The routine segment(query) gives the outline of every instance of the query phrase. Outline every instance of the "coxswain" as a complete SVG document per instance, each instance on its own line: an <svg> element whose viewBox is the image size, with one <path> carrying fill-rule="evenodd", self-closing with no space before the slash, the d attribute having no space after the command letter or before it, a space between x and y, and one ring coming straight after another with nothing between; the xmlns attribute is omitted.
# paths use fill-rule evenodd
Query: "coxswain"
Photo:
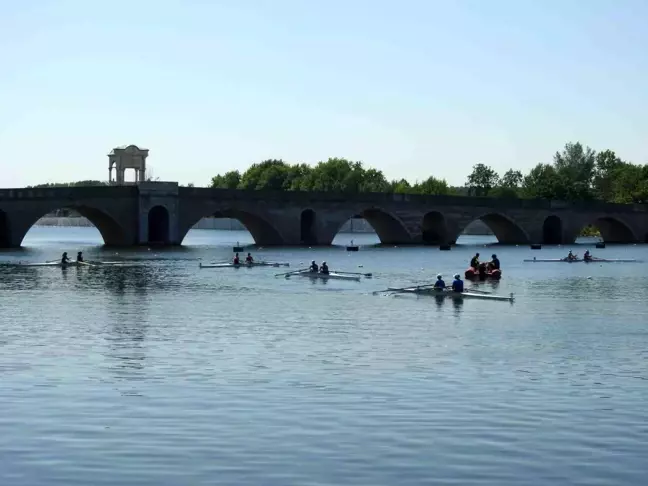
<svg viewBox="0 0 648 486"><path fill-rule="evenodd" d="M323 262L322 263L320 269L320 273L325 274L329 274L329 269L325 261Z"/></svg>
<svg viewBox="0 0 648 486"><path fill-rule="evenodd" d="M77 254L76 261L79 262L84 262L83 255L81 251L80 250Z"/></svg>
<svg viewBox="0 0 648 486"><path fill-rule="evenodd" d="M254 261L254 260L251 254L252 253L248 253L245 260L247 264L255 262Z"/></svg>
<svg viewBox="0 0 648 486"><path fill-rule="evenodd" d="M475 253L477 254L471 259L470 263L470 267L477 269L479 268L479 253Z"/></svg>
<svg viewBox="0 0 648 486"><path fill-rule="evenodd" d="M311 263L310 268L310 272L312 272L317 273L319 270L318 266L315 261L314 259Z"/></svg>
<svg viewBox="0 0 648 486"><path fill-rule="evenodd" d="M234 257L233 262L234 265L238 265L240 264L239 253L237 252Z"/></svg>
<svg viewBox="0 0 648 486"><path fill-rule="evenodd" d="M583 257L584 261L592 261L592 257L589 250L586 250Z"/></svg>
<svg viewBox="0 0 648 486"><path fill-rule="evenodd" d="M454 280L452 284L452 290L459 293L463 292L464 288L464 284L462 280L461 281L460 276L459 274L455 274L454 276Z"/></svg>
<svg viewBox="0 0 648 486"><path fill-rule="evenodd" d="M61 263L63 265L67 264L71 262L67 255L67 252L65 252L62 254Z"/></svg>
<svg viewBox="0 0 648 486"><path fill-rule="evenodd" d="M491 269L500 269L500 262L495 253L492 255L492 259L490 263Z"/></svg>
<svg viewBox="0 0 648 486"><path fill-rule="evenodd" d="M437 280L434 285L434 289L438 291L440 291L444 290L446 286L441 274L438 274L437 276Z"/></svg>

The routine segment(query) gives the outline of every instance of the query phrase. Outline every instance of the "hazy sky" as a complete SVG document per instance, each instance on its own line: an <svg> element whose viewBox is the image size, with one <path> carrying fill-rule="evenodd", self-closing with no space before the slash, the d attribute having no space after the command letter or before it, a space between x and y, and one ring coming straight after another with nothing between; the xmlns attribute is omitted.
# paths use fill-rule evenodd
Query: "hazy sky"
<svg viewBox="0 0 648 486"><path fill-rule="evenodd" d="M422 179L432 174L462 185L473 164L483 162L502 172L511 167L525 169L548 160L568 141L580 141L597 149L612 148L623 158L639 163L648 163L648 1L644 0L445 0L356 0L317 2L307 0L187 1L0 1L0 187L17 187L35 183L107 178L107 154L113 146L133 143L150 149L149 164L159 179L206 185L214 174L270 158L309 163L336 156L354 159L383 170L389 178Z"/></svg>

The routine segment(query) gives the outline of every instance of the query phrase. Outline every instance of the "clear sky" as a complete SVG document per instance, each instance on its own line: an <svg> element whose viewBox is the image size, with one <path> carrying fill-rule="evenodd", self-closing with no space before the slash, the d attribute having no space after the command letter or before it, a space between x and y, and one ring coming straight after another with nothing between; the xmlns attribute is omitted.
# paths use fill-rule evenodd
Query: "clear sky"
<svg viewBox="0 0 648 486"><path fill-rule="evenodd" d="M483 162L502 172L512 167L525 170L539 162L547 162L567 141L580 141L597 149L613 148L623 159L648 164L648 0L398 0L333 0L159 1L0 0L0 187L18 187L35 183L107 178L107 154L112 147L132 143L151 149L148 161L155 177L206 186L213 175L269 158L312 163L335 156L353 159L383 170L389 178L423 179L431 174L462 185L473 164Z"/></svg>

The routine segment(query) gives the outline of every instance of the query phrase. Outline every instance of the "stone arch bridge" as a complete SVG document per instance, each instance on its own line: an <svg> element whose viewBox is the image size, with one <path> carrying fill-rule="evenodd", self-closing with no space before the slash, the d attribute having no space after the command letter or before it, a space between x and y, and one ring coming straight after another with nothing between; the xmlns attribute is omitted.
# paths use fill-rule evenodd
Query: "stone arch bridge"
<svg viewBox="0 0 648 486"><path fill-rule="evenodd" d="M453 244L468 224L479 219L487 224L502 244L572 244L584 226L592 224L599 228L605 241L609 243L648 242L648 206L595 203L568 203L559 201L480 198L456 196L423 196L396 194L348 194L250 191L179 187L177 183L157 182L143 182L133 186L108 186L65 188L0 189L0 248L19 247L26 233L41 217L57 209L72 208L90 220L100 232L107 246L126 246L154 244L180 245L189 230L203 217L214 216L236 218L245 225L258 245L329 245L343 224L352 217L364 217L375 229L381 241L386 244Z"/></svg>

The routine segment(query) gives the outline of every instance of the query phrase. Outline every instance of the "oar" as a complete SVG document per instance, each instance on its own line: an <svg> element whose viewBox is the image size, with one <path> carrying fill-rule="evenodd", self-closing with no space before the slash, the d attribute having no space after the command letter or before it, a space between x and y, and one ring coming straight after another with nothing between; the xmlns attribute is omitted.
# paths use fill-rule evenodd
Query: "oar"
<svg viewBox="0 0 648 486"><path fill-rule="evenodd" d="M465 287L464 292L480 293L481 294L488 295L492 294L492 292L480 290L473 288L466 288Z"/></svg>
<svg viewBox="0 0 648 486"><path fill-rule="evenodd" d="M359 275L367 277L372 277L372 273L351 272L340 271L337 271L334 273L342 274L355 275Z"/></svg>
<svg viewBox="0 0 648 486"><path fill-rule="evenodd" d="M75 262L79 265L83 265L91 267L94 267L95 265L82 261L80 262Z"/></svg>
<svg viewBox="0 0 648 486"><path fill-rule="evenodd" d="M297 270L289 272L278 274L275 275L275 277L282 276L286 276L298 273L303 272L308 270L308 268L304 268L304 269Z"/></svg>
<svg viewBox="0 0 648 486"><path fill-rule="evenodd" d="M413 288L424 288L434 286L434 284L425 284L423 285L410 285L406 287L393 289L395 288L386 289L381 291L375 291L371 293L374 295L376 295L380 293L401 291Z"/></svg>

